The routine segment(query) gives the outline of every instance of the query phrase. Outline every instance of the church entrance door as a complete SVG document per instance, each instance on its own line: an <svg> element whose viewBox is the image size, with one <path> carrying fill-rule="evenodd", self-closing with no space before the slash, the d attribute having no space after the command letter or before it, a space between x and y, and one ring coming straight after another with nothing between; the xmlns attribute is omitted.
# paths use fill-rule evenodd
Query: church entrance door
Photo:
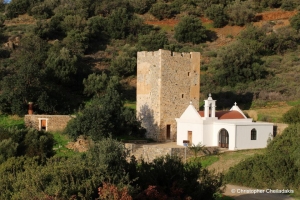
<svg viewBox="0 0 300 200"><path fill-rule="evenodd" d="M229 142L229 135L227 130L225 129L221 129L221 131L219 133L219 147L224 148L228 148Z"/></svg>

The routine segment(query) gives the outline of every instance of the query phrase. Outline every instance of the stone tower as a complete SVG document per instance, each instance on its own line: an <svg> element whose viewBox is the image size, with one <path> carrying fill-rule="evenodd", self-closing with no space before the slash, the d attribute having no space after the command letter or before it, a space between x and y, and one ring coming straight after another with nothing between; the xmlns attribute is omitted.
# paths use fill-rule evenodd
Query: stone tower
<svg viewBox="0 0 300 200"><path fill-rule="evenodd" d="M142 121L142 125L147 129L147 137L152 138L159 141L174 140L176 139L176 130L177 130L175 118L179 118L191 101L196 108L199 108L200 84L200 52L182 53L178 53L160 49L159 51L149 52L143 51L137 53L137 99L136 108L138 118Z"/></svg>

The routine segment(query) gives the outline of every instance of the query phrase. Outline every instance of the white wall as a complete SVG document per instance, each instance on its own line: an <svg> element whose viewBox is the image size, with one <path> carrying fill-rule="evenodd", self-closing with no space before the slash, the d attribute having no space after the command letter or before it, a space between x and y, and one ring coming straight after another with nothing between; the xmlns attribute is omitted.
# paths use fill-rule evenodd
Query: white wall
<svg viewBox="0 0 300 200"><path fill-rule="evenodd" d="M253 123L250 125L237 125L237 149L248 149L265 148L267 145L267 141L270 135L273 135L273 124L263 124ZM251 140L251 131L254 127L257 131L257 135L256 140Z"/></svg>
<svg viewBox="0 0 300 200"><path fill-rule="evenodd" d="M188 140L188 131L192 131L192 143L196 145L200 142L203 144L203 128L202 124L198 123L187 123L179 122L181 123L177 123L177 145L183 146L183 140Z"/></svg>
<svg viewBox="0 0 300 200"><path fill-rule="evenodd" d="M208 123L204 124L203 133L203 142L202 144L206 146L215 146L214 143L213 124L211 121L210 123Z"/></svg>
<svg viewBox="0 0 300 200"><path fill-rule="evenodd" d="M235 148L235 139L236 135L235 133L236 131L235 126L234 124L218 123L214 123L214 141L213 146L218 146L219 144L219 133L222 128L226 129L228 131L229 137L229 144L228 149L230 150L234 150Z"/></svg>

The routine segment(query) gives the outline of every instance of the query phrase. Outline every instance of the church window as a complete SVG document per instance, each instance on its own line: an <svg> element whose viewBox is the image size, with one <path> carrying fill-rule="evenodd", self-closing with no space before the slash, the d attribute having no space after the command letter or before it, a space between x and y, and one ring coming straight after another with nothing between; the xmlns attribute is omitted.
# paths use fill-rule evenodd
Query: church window
<svg viewBox="0 0 300 200"><path fill-rule="evenodd" d="M252 129L251 132L251 140L256 140L257 136L257 132L256 129Z"/></svg>

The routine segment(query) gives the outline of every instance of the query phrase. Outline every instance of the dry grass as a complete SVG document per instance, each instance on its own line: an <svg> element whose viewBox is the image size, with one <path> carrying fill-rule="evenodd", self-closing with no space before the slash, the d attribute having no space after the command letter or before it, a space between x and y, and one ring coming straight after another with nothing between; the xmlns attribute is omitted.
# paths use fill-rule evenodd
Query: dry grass
<svg viewBox="0 0 300 200"><path fill-rule="evenodd" d="M219 156L219 160L208 167L209 170L214 170L217 172L226 172L230 169L229 168L234 166L243 160L252 156L256 154L261 154L266 150L264 149L258 149L256 150L248 150L232 151L228 151L220 154Z"/></svg>
<svg viewBox="0 0 300 200"><path fill-rule="evenodd" d="M243 110L249 117L256 121L266 121L271 122L278 123L282 122L282 115L292 108L293 107L286 102L269 102L271 103L266 103L266 105L262 107L259 107L253 106L253 108L249 110Z"/></svg>

